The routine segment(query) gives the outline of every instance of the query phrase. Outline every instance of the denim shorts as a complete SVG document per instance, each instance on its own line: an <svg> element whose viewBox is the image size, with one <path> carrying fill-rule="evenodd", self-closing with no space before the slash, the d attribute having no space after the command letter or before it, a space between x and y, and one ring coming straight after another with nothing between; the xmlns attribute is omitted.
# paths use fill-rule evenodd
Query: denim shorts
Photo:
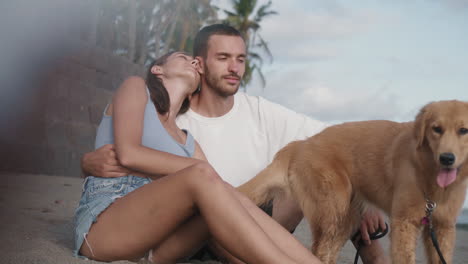
<svg viewBox="0 0 468 264"><path fill-rule="evenodd" d="M151 182L151 179L131 175L127 176L114 178L98 178L100 177L89 176L84 180L82 194L78 207L75 212L74 225L75 223L75 245L74 256L82 257L79 253L82 244L85 240L90 228L93 223L97 221L98 216L117 199L122 197L140 187Z"/></svg>

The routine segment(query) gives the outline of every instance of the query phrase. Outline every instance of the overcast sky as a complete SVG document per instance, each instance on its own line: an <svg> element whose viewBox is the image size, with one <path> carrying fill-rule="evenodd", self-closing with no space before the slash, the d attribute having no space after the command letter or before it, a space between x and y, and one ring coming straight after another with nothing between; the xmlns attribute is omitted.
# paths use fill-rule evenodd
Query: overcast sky
<svg viewBox="0 0 468 264"><path fill-rule="evenodd" d="M273 64L263 66L263 70L267 80L267 86L262 90L257 82L248 87L249 94L260 95L300 112L321 120L334 123L351 120L386 119L401 121L411 120L422 105L435 100L453 99L468 100L468 0L373 1L369 0L352 1L318 0L291 0L285 1L275 0L272 7L280 14L266 19L262 24L261 34L268 42L274 57ZM229 7L229 0L217 0L221 7Z"/></svg>

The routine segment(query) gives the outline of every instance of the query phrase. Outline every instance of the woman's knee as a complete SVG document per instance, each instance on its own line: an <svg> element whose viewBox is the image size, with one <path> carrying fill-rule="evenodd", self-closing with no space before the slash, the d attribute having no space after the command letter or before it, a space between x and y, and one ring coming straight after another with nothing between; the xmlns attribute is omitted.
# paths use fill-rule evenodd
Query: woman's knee
<svg viewBox="0 0 468 264"><path fill-rule="evenodd" d="M210 164L206 162L201 162L194 165L191 168L192 171L191 174L196 176L196 178L192 177L195 181L204 183L206 182L210 182L221 183L223 182L221 178L218 174Z"/></svg>
<svg viewBox="0 0 468 264"><path fill-rule="evenodd" d="M223 182L221 178L214 169L211 165L206 162L200 162L190 167L186 178L186 182L188 185L188 187L197 190L211 188L222 184Z"/></svg>

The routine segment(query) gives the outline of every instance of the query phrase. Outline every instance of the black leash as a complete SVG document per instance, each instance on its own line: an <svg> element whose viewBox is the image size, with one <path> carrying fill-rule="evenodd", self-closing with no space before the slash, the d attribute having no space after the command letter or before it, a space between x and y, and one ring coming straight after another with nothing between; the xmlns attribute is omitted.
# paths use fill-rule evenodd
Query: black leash
<svg viewBox="0 0 468 264"><path fill-rule="evenodd" d="M385 236L388 232L389 228L387 223L385 223L386 227L384 230L379 229L373 233L369 234L370 239L372 240L376 240L381 238ZM365 246L365 242L362 240L362 236L357 243L356 247L357 251L355 257L354 264L357 264L359 260L359 253L362 246ZM360 231L358 230L353 236L350 240L355 241L358 237L360 235Z"/></svg>
<svg viewBox="0 0 468 264"><path fill-rule="evenodd" d="M442 263L442 264L446 264L446 262L440 249L438 241L435 233L434 230L432 222L432 214L436 207L438 207L436 203L428 199L426 199L426 215L422 220L422 224L427 225L428 225L428 228L429 232L433 245L435 248L437 252Z"/></svg>
<svg viewBox="0 0 468 264"><path fill-rule="evenodd" d="M436 235L433 229L431 227L430 230L431 239L436 250L442 263L442 264L446 264L446 262L440 249Z"/></svg>

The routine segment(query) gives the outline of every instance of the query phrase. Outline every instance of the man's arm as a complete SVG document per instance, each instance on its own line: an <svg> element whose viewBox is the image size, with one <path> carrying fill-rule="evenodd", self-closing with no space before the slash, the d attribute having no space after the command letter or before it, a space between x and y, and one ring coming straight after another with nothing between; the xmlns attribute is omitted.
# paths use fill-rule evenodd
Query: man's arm
<svg viewBox="0 0 468 264"><path fill-rule="evenodd" d="M114 147L112 144L108 144L99 148L92 152L85 153L81 159L81 166L83 177L90 176L90 175L98 177L120 177L128 175L130 171L119 164Z"/></svg>

